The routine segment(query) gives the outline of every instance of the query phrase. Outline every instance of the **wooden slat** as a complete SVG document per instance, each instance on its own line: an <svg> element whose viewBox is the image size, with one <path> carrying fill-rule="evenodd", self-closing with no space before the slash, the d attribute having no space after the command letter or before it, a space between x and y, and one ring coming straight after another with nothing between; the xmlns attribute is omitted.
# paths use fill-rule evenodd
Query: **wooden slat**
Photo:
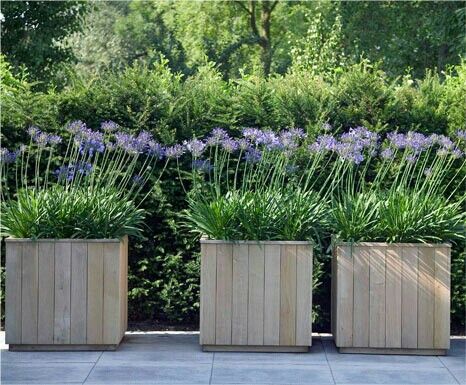
<svg viewBox="0 0 466 385"><path fill-rule="evenodd" d="M55 279L54 275L55 267L55 246L54 242L40 242L38 245L39 264L38 287L38 298L39 302L38 307L38 344L53 344L54 328L54 287Z"/></svg>
<svg viewBox="0 0 466 385"><path fill-rule="evenodd" d="M279 345L280 325L280 249L281 251L280 245L265 245L264 276L264 345L274 346Z"/></svg>
<svg viewBox="0 0 466 385"><path fill-rule="evenodd" d="M401 263L402 247L388 247L386 251L386 348L401 348L401 269L402 271Z"/></svg>
<svg viewBox="0 0 466 385"><path fill-rule="evenodd" d="M334 338L336 338L337 334L336 320L337 316L337 303L336 299L337 291L337 247L332 247L331 274L331 323L330 321L331 332Z"/></svg>
<svg viewBox="0 0 466 385"><path fill-rule="evenodd" d="M370 294L369 284L370 248L365 246L359 247L355 246L352 251L353 261L353 272L354 276L353 283L354 302L353 317L353 346L358 347L369 347L369 292Z"/></svg>
<svg viewBox="0 0 466 385"><path fill-rule="evenodd" d="M431 248L419 247L418 252L419 267L418 274L418 348L432 348L434 341L434 297L435 283L434 279L435 267L435 249Z"/></svg>
<svg viewBox="0 0 466 385"><path fill-rule="evenodd" d="M5 329L6 333L5 340L7 344L21 344L21 321L22 317L21 312L21 305L22 273L22 244L14 242L7 242L6 249L6 279L5 286L6 290L5 307Z"/></svg>
<svg viewBox="0 0 466 385"><path fill-rule="evenodd" d="M73 242L71 245L71 317L70 344L85 344L87 340L87 269L87 243L81 242Z"/></svg>
<svg viewBox="0 0 466 385"><path fill-rule="evenodd" d="M70 322L71 318L70 311L70 292L71 288L70 284L71 278L71 242L55 242L55 295L54 334L54 344L70 344Z"/></svg>
<svg viewBox="0 0 466 385"><path fill-rule="evenodd" d="M216 315L216 344L231 344L232 328L232 296L233 252L232 244L219 244L217 247L217 292Z"/></svg>
<svg viewBox="0 0 466 385"><path fill-rule="evenodd" d="M402 247L402 258L402 348L417 348L417 311L418 279L418 251L417 247Z"/></svg>
<svg viewBox="0 0 466 385"><path fill-rule="evenodd" d="M280 289L280 294L281 298L280 305L280 345L290 346L295 345L296 341L296 272L296 259L297 247L294 245L284 245L281 252Z"/></svg>
<svg viewBox="0 0 466 385"><path fill-rule="evenodd" d="M248 286L249 290L248 297L248 345L264 345L264 268L265 262L264 258L265 252L265 245L253 245L249 245L249 282Z"/></svg>
<svg viewBox="0 0 466 385"><path fill-rule="evenodd" d="M211 244L201 243L201 277L200 300L200 344L215 344L216 304L216 292L217 270L216 264L217 258L216 252L217 244Z"/></svg>
<svg viewBox="0 0 466 385"><path fill-rule="evenodd" d="M128 237L126 235L120 242L120 310L120 333L121 337L123 337L127 328L127 283L128 253Z"/></svg>
<svg viewBox="0 0 466 385"><path fill-rule="evenodd" d="M353 262L351 252L351 246L345 245L338 245L337 248L336 275L337 283L335 300L336 313L335 326L336 334L335 339L337 347L348 347L352 346L353 336L352 329L353 331Z"/></svg>
<svg viewBox="0 0 466 385"><path fill-rule="evenodd" d="M370 255L370 292L369 296L370 304L369 333L369 347L385 347L385 281L385 255L386 247L382 246L383 247L372 247Z"/></svg>
<svg viewBox="0 0 466 385"><path fill-rule="evenodd" d="M113 242L104 244L104 268L103 317L103 344L118 344L120 341L120 331L119 316L120 312L119 291L119 243Z"/></svg>
<svg viewBox="0 0 466 385"><path fill-rule="evenodd" d="M28 242L23 245L22 263L23 261L22 270L22 321L21 319L22 337L21 342L24 344L37 344L37 338L38 306L38 244L35 242Z"/></svg>
<svg viewBox="0 0 466 385"><path fill-rule="evenodd" d="M248 268L249 262L248 249L248 245L242 244L235 244L233 247L233 279L232 283L233 287L232 297L232 345L246 345L248 335L247 331L248 327Z"/></svg>
<svg viewBox="0 0 466 385"><path fill-rule="evenodd" d="M88 260L87 307L87 344L103 344L103 296L104 270L103 247L103 243L97 243L93 242L88 244Z"/></svg>
<svg viewBox="0 0 466 385"><path fill-rule="evenodd" d="M435 290L434 325L434 348L449 349L450 345L450 248L436 248L435 257Z"/></svg>
<svg viewBox="0 0 466 385"><path fill-rule="evenodd" d="M301 346L308 346L312 345L312 322L311 315L312 293L312 246L302 245L297 245L296 270L297 271L296 286L296 345Z"/></svg>

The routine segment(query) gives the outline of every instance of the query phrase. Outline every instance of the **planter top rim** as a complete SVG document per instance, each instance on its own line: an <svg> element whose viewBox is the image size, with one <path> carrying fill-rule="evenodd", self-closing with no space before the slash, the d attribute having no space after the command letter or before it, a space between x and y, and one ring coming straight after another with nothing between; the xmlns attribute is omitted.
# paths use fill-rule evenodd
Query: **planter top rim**
<svg viewBox="0 0 466 385"><path fill-rule="evenodd" d="M118 243L122 241L122 239L115 238L97 239L64 239L42 238L38 239L26 238L15 238L9 237L4 240L7 242L55 242L78 243L113 243L117 242Z"/></svg>
<svg viewBox="0 0 466 385"><path fill-rule="evenodd" d="M398 243L376 242L341 242L339 241L334 243L334 246L340 246L338 245L349 246L351 245L356 246L372 246L395 247L407 247L411 246L420 247L446 247L451 248L451 244L447 243Z"/></svg>
<svg viewBox="0 0 466 385"><path fill-rule="evenodd" d="M301 245L311 245L314 243L310 241L266 241L260 240L262 241L254 240L219 240L201 239L200 241L201 243L220 244L274 244L279 245L283 244L296 245L296 244Z"/></svg>

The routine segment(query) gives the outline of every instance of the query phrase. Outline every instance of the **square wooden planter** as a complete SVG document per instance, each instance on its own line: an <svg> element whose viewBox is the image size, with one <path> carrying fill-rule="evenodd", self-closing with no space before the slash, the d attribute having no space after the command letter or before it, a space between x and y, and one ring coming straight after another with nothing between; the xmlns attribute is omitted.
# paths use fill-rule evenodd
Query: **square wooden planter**
<svg viewBox="0 0 466 385"><path fill-rule="evenodd" d="M116 349L127 328L127 272L128 238L124 236L123 240L113 239L94 240L64 239L57 240L49 239L33 240L6 238L6 301L5 316L6 342L12 350L104 350Z"/></svg>
<svg viewBox="0 0 466 385"><path fill-rule="evenodd" d="M332 330L336 345L342 353L410 354L431 355L444 355L449 348L450 326L450 244L414 244L404 243L398 244L376 243L339 243L334 246L334 253L332 263Z"/></svg>
<svg viewBox="0 0 466 385"><path fill-rule="evenodd" d="M201 240L201 258L200 343L205 351L225 351L304 352L311 346L312 265L312 246L309 242L249 241L231 241Z"/></svg>

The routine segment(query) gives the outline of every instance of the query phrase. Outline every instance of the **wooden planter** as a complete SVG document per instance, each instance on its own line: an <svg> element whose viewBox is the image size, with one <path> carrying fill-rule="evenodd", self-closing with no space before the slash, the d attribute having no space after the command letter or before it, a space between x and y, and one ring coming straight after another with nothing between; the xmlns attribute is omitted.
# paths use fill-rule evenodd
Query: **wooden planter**
<svg viewBox="0 0 466 385"><path fill-rule="evenodd" d="M205 351L247 351L296 352L307 351L312 342L311 337L312 271L312 246L309 242L239 241L233 242L209 240L201 240L201 284L200 343Z"/></svg>
<svg viewBox="0 0 466 385"><path fill-rule="evenodd" d="M450 319L450 244L437 244L337 243L334 248L334 254L332 264L332 330L336 345L342 353L412 354L435 355L444 355L449 347Z"/></svg>
<svg viewBox="0 0 466 385"><path fill-rule="evenodd" d="M42 239L38 240L6 238L6 340L11 350L88 350L115 349L120 342L127 327L127 263L128 237L122 239L86 240L67 239L63 240Z"/></svg>

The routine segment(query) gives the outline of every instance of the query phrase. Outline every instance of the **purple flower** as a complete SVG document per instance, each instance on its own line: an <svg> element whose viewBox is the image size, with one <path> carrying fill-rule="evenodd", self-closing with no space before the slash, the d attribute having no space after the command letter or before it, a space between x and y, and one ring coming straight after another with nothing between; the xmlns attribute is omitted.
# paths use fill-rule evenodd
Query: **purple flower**
<svg viewBox="0 0 466 385"><path fill-rule="evenodd" d="M137 174L132 177L132 183L136 185L141 186L143 184L143 180L142 176L141 176Z"/></svg>
<svg viewBox="0 0 466 385"><path fill-rule="evenodd" d="M32 138L36 138L37 135L41 133L41 131L38 127L34 126L30 126L27 131L28 135Z"/></svg>
<svg viewBox="0 0 466 385"><path fill-rule="evenodd" d="M251 143L246 139L245 138L241 138L236 142L238 142L238 146L241 151L246 151L251 147Z"/></svg>
<svg viewBox="0 0 466 385"><path fill-rule="evenodd" d="M437 140L438 136L434 136L432 135L428 137L421 133L411 131L406 134L407 135L395 132L387 134L387 138L391 146L398 149L402 149L405 148L412 151L416 154L420 153L428 148Z"/></svg>
<svg viewBox="0 0 466 385"><path fill-rule="evenodd" d="M49 135L49 136L48 140L50 144L58 144L62 142L62 138L58 135Z"/></svg>
<svg viewBox="0 0 466 385"><path fill-rule="evenodd" d="M221 145L223 149L224 150L228 153L230 153L230 154L234 152L238 149L239 145L238 145L237 141L231 138L227 138L223 140L222 139Z"/></svg>
<svg viewBox="0 0 466 385"><path fill-rule="evenodd" d="M183 144L186 147L187 151L191 153L193 157L197 158L197 157L201 156L205 149L206 145L203 141L197 139L193 139L189 141L184 141Z"/></svg>
<svg viewBox="0 0 466 385"><path fill-rule="evenodd" d="M89 129L86 128L77 133L75 137L75 142L79 147L80 152L83 154L87 153L90 156L97 152L102 153L105 149L104 139L103 133Z"/></svg>
<svg viewBox="0 0 466 385"><path fill-rule="evenodd" d="M112 121L105 121L101 123L101 130L103 130L105 132L113 132L119 129L119 125L116 123Z"/></svg>
<svg viewBox="0 0 466 385"><path fill-rule="evenodd" d="M262 135L262 131L257 128L244 128L242 131L242 136L252 142L256 142L259 136L260 137Z"/></svg>
<svg viewBox="0 0 466 385"><path fill-rule="evenodd" d="M393 149L388 147L381 151L380 156L381 154L382 159L389 160L393 159L394 157L394 153Z"/></svg>
<svg viewBox="0 0 466 385"><path fill-rule="evenodd" d="M220 128L214 128L211 133L208 139L207 140L207 144L210 145L217 145L221 143L221 142L229 137L227 133L224 129Z"/></svg>
<svg viewBox="0 0 466 385"><path fill-rule="evenodd" d="M261 159L262 155L261 151L258 150L253 148L251 148L246 151L244 158L245 161L251 163L258 163Z"/></svg>
<svg viewBox="0 0 466 385"><path fill-rule="evenodd" d="M364 159L362 152L361 154L362 148L360 145L349 142L341 142L336 145L336 151L339 155L341 159L346 160L355 164L360 164Z"/></svg>
<svg viewBox="0 0 466 385"><path fill-rule="evenodd" d="M449 152L448 151L448 150L444 148L441 148L437 150L437 155L443 157L443 156L447 156Z"/></svg>
<svg viewBox="0 0 466 385"><path fill-rule="evenodd" d="M159 143L153 140L152 140L148 142L147 147L147 153L149 156L153 156L159 159L159 160L163 158L165 154L165 148Z"/></svg>
<svg viewBox="0 0 466 385"><path fill-rule="evenodd" d="M322 128L325 132L327 132L331 131L333 127L332 126L332 125L327 122L325 123L323 123Z"/></svg>
<svg viewBox="0 0 466 385"><path fill-rule="evenodd" d="M77 134L79 132L86 130L87 128L86 124L80 120L75 120L77 121L70 122L66 128L67 130L68 131L73 134Z"/></svg>
<svg viewBox="0 0 466 385"><path fill-rule="evenodd" d="M165 155L170 159L177 159L183 155L185 151L185 147L179 144L176 144L170 147L167 147L165 151Z"/></svg>
<svg viewBox="0 0 466 385"><path fill-rule="evenodd" d="M20 152L19 150L17 151L9 151L8 149L4 148L0 148L0 164L10 164L15 162Z"/></svg>
<svg viewBox="0 0 466 385"><path fill-rule="evenodd" d="M151 134L146 131L142 131L136 138L134 135L121 132L117 132L115 135L116 143L117 147L118 147L129 153L134 154L138 154L143 153L149 150L149 146L153 143L153 139Z"/></svg>
<svg viewBox="0 0 466 385"><path fill-rule="evenodd" d="M398 149L402 149L406 147L406 138L404 134L401 134L396 132L392 132L387 134L387 138L391 146Z"/></svg>
<svg viewBox="0 0 466 385"><path fill-rule="evenodd" d="M317 137L315 142L308 146L309 151L312 153L319 153L327 151L335 151L337 148L338 142L335 137L331 135L325 134L326 135L321 135Z"/></svg>
<svg viewBox="0 0 466 385"><path fill-rule="evenodd" d="M466 130L457 130L455 134L458 139L462 140L466 140Z"/></svg>
<svg viewBox="0 0 466 385"><path fill-rule="evenodd" d="M206 173L210 172L213 168L209 160L199 159L195 159L194 161L193 159L192 165L193 169Z"/></svg>
<svg viewBox="0 0 466 385"><path fill-rule="evenodd" d="M376 147L379 138L379 134L369 131L366 127L359 126L355 128L350 128L348 132L341 135L339 139L343 142L352 143L362 148L372 148Z"/></svg>
<svg viewBox="0 0 466 385"><path fill-rule="evenodd" d="M59 182L70 181L74 179L75 174L75 170L73 166L61 166L57 169L56 169L54 173L57 178Z"/></svg>
<svg viewBox="0 0 466 385"><path fill-rule="evenodd" d="M268 150L272 150L276 149L281 148L283 147L278 137L274 132L270 130L265 130L267 131L261 131L261 133L256 139L256 144L260 145L264 145Z"/></svg>
<svg viewBox="0 0 466 385"><path fill-rule="evenodd" d="M409 154L406 158L407 162L410 164L414 164L417 160L418 158L416 154Z"/></svg>
<svg viewBox="0 0 466 385"><path fill-rule="evenodd" d="M439 135L438 138L437 143L442 147L448 150L452 150L455 146L454 142L449 138L443 135Z"/></svg>
<svg viewBox="0 0 466 385"><path fill-rule="evenodd" d="M298 147L298 143L300 139L304 139L307 136L301 128L294 128L287 131L284 131L280 132L279 139L280 146L289 149L293 149L297 147Z"/></svg>
<svg viewBox="0 0 466 385"><path fill-rule="evenodd" d="M456 148L451 151L451 153L453 158L456 159L462 158L464 154L460 149Z"/></svg>

